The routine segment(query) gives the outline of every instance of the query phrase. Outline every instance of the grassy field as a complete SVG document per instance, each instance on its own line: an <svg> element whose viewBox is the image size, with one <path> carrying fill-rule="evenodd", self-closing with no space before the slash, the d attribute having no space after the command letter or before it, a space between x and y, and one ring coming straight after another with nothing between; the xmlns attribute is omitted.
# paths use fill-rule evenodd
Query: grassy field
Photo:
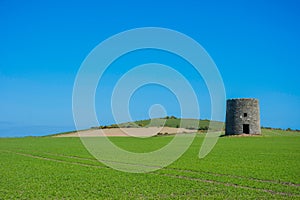
<svg viewBox="0 0 300 200"><path fill-rule="evenodd" d="M134 174L116 171L107 167L94 159L83 146L79 138L57 138L49 137L7 138L0 139L0 199L97 199L101 198L110 199L205 199L300 199L300 134L296 132L291 132L275 130L263 130L263 136L243 137L221 137L212 152L202 160L198 158L199 149L203 140L204 135L198 135L189 149L182 157L166 168L150 173ZM118 137L110 138L114 143L123 148L135 152L147 152L161 147L171 141L173 136L163 136L144 139L138 138Z"/></svg>

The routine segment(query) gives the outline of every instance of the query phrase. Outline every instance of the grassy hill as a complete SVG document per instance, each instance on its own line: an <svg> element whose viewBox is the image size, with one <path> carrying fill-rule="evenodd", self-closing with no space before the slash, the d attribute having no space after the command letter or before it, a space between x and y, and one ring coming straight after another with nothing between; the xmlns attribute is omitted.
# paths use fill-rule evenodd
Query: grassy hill
<svg viewBox="0 0 300 200"><path fill-rule="evenodd" d="M163 127L183 128L195 130L204 130L202 131L208 130L208 129L210 122L214 122L213 123L218 125L218 127L223 127L224 129L224 122L212 121L205 119L206 120L190 119L185 119L177 118L173 116L170 116L170 117L141 120L136 121L132 122L128 122L119 124L114 124L96 127L91 127L91 129L98 129L121 128L130 128L151 127L160 127L165 126ZM72 133L77 131L67 131L69 132L65 132L46 135L49 136L54 136Z"/></svg>
<svg viewBox="0 0 300 200"><path fill-rule="evenodd" d="M96 128L115 128L119 127L124 128L129 128L148 127L159 127L164 126L169 127L180 128L178 127L184 128L198 130L208 130L209 125L211 121L209 120L188 119L183 119L172 116L171 117L159 118L150 119L134 121L135 122L129 122L118 124L114 124L107 126L101 126ZM225 124L222 122L213 121L214 123L220 125L222 128Z"/></svg>

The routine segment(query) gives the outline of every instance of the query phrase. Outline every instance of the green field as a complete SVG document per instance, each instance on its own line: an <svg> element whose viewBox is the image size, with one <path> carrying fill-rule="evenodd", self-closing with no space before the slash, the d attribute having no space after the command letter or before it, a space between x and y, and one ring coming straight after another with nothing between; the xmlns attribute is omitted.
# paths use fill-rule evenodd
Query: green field
<svg viewBox="0 0 300 200"><path fill-rule="evenodd" d="M111 169L97 161L89 154L82 144L80 138L31 137L23 138L0 138L0 199L116 199L206 199L300 199L300 133L275 130L263 130L263 136L243 137L221 137L212 152L202 160L198 158L199 149L203 140L204 135L198 135L189 149L182 157L166 168L150 173L135 174L122 172ZM119 137L109 138L116 144L125 149L136 152L145 152L160 148L171 140L173 136L162 136L143 139L139 138Z"/></svg>

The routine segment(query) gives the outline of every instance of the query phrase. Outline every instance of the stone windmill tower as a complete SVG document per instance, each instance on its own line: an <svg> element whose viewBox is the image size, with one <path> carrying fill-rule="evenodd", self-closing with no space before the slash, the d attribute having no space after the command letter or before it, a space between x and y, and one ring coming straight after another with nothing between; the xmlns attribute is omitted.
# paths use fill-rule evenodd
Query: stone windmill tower
<svg viewBox="0 0 300 200"><path fill-rule="evenodd" d="M240 99L231 99L227 100L226 120L225 135L246 134L261 134L260 119L260 115L259 102L257 99L247 98L244 98Z"/></svg>

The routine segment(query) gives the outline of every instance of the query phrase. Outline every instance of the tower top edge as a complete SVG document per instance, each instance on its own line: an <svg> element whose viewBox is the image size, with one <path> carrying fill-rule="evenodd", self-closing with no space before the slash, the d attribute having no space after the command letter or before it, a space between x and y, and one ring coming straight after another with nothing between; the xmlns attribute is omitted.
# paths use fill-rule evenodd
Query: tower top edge
<svg viewBox="0 0 300 200"><path fill-rule="evenodd" d="M256 98L233 98L231 99L227 99L227 101L242 101L246 100L247 101L251 100L252 101L258 101L258 99Z"/></svg>

